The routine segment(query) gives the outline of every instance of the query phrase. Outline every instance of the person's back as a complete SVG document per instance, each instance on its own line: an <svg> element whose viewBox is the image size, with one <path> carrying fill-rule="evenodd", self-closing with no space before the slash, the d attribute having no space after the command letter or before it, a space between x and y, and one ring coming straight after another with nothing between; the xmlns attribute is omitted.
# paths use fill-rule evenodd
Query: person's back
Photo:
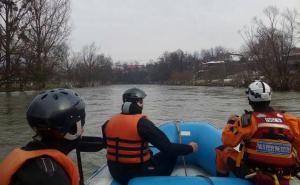
<svg viewBox="0 0 300 185"><path fill-rule="evenodd" d="M261 184L268 185L277 182L283 185L289 183L288 177L295 175L299 166L297 153L299 153L300 139L299 131L300 122L296 117L276 110L269 106L271 98L271 89L266 83L259 81L250 84L247 92L249 103L254 110L250 112L246 111L241 117L235 116L231 116L222 133L222 143L224 144L216 149L217 157L217 175L226 176L231 169L237 176L242 178L247 177L252 177L251 173L256 174L252 180L257 184ZM241 143L240 147L241 151L238 152L232 148L236 146Z"/></svg>
<svg viewBox="0 0 300 185"><path fill-rule="evenodd" d="M279 168L284 170L286 173L290 173L289 169L297 167L297 162L293 152L296 148L296 142L299 142L299 134L295 131L299 131L299 127L297 123L291 120L292 117L276 111L266 112L259 112L255 111L251 113L251 124L255 127L253 130L253 134L244 137L249 137L250 139L244 138L245 146L245 153L247 156L247 162L252 165L258 167L262 170L265 166L272 167L274 171Z"/></svg>
<svg viewBox="0 0 300 185"><path fill-rule="evenodd" d="M61 164L53 157L51 157L52 154L56 156L60 156L60 160L69 160L64 154L60 152L56 149L52 149L52 151L49 151L48 147L44 149L44 145L36 141L34 141L29 143L24 147L20 149L14 150L11 157L13 159L7 159L10 163L14 162L14 158L19 160L25 156L30 155L34 152L35 154L40 153L40 154L32 156L32 158L27 158L25 162L21 166L15 173L12 178L10 185L18 185L20 184L25 185L29 185L38 184L42 185L46 184L47 185L56 184L58 185L71 184L70 180L69 175ZM6 164L2 164L7 168L8 169Z"/></svg>
<svg viewBox="0 0 300 185"><path fill-rule="evenodd" d="M190 145L178 144L171 143L164 133L160 130L144 115L142 115L143 101L146 95L142 90L134 88L126 91L123 95L122 113L114 116L102 126L103 138L106 143L107 149L107 161L110 172L114 179L124 184L126 184L132 177L148 176L170 175L174 167L178 155L185 155L197 150L197 146L194 142ZM158 148L161 152L153 156L149 147L149 143Z"/></svg>
<svg viewBox="0 0 300 185"><path fill-rule="evenodd" d="M27 119L29 124L37 134L32 141L25 146L21 148L13 150L2 162L0 165L0 185L34 185L38 184L43 185L50 185L55 184L60 185L79 185L80 178L76 165L66 155L77 146L80 137L82 133L82 128L85 122L85 106L83 101L78 94L71 90L63 89L56 89L47 91L36 96L28 107L27 114Z"/></svg>

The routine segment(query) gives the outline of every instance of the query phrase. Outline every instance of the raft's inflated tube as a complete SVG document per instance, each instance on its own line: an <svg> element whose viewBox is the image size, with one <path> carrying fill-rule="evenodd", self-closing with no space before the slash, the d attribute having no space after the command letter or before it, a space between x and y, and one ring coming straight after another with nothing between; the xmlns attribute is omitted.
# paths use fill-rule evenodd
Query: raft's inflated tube
<svg viewBox="0 0 300 185"><path fill-rule="evenodd" d="M149 177L135 178L130 181L128 185L213 185L250 185L252 184L248 181L241 179L237 178L217 177L210 177L211 181L203 177L192 177L174 176L168 177L165 176L161 177Z"/></svg>
<svg viewBox="0 0 300 185"><path fill-rule="evenodd" d="M208 123L202 122L201 123L197 122L181 122L179 125L179 129L181 133L182 143L196 142L198 145L198 151L185 157L188 164L195 164L201 167L205 171L209 173L210 175L214 176L216 175L215 154L215 148L221 145L221 130L220 130ZM178 142L179 138L176 127L175 123L168 123L159 127L168 137L172 142Z"/></svg>

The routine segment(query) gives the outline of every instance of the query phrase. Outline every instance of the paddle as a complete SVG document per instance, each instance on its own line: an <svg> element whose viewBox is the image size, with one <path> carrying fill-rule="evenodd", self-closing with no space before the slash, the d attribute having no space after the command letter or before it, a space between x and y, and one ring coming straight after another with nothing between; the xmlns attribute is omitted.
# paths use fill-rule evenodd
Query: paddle
<svg viewBox="0 0 300 185"><path fill-rule="evenodd" d="M80 185L84 185L84 177L82 168L82 164L81 159L80 151L77 147L76 150L77 162L80 178Z"/></svg>
<svg viewBox="0 0 300 185"><path fill-rule="evenodd" d="M76 151L77 161L80 178L80 185L84 185L84 178L83 171L82 167L81 156L80 152L97 152L104 148L103 140L101 137L87 136L82 136L80 142L79 140L78 146L76 149Z"/></svg>

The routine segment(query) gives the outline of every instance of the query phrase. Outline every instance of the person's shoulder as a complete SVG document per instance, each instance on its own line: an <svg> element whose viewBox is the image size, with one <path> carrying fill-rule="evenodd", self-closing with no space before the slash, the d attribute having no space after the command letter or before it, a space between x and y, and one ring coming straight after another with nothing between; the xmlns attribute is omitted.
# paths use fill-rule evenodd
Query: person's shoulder
<svg viewBox="0 0 300 185"><path fill-rule="evenodd" d="M286 112L283 113L285 119L292 120L298 120L300 119L296 117L296 116Z"/></svg>
<svg viewBox="0 0 300 185"><path fill-rule="evenodd" d="M105 127L110 120L106 120L103 124L102 127Z"/></svg>
<svg viewBox="0 0 300 185"><path fill-rule="evenodd" d="M139 118L139 122L151 122L147 116L145 115L141 115L140 120Z"/></svg>
<svg viewBox="0 0 300 185"><path fill-rule="evenodd" d="M150 118L149 120L147 116L143 115L142 116L139 120L138 123L139 128L140 127L150 127L148 126L152 127L156 125L150 120Z"/></svg>
<svg viewBox="0 0 300 185"><path fill-rule="evenodd" d="M127 115L122 113L121 113L118 113L111 115L107 121L112 120L110 119L114 119L120 116Z"/></svg>
<svg viewBox="0 0 300 185"><path fill-rule="evenodd" d="M229 116L227 120L227 124L226 122L227 127L231 128L232 127L238 127L245 128L250 126L251 125L251 121L252 113L251 111L244 110L244 113L240 116L236 114L233 114L229 115Z"/></svg>

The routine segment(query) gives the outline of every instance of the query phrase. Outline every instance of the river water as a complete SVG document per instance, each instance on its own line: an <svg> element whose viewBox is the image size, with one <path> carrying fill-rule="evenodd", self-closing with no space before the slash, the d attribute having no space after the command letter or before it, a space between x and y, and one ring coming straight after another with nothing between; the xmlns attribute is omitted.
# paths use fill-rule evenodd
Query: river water
<svg viewBox="0 0 300 185"><path fill-rule="evenodd" d="M143 89L147 94L144 104L144 113L151 120L158 125L164 122L177 120L192 121L208 121L220 128L224 127L228 115L233 113L241 115L245 109L250 110L245 94L245 88L219 87L187 86L135 85L112 85L110 86L104 86L96 88L88 88L74 89L84 98L86 105L86 118L85 135L101 136L101 125L113 115L120 112L122 98L121 97L122 93L129 88L136 87ZM36 93L37 92L14 92L12 93L0 93L0 162L14 147L20 147L27 143L31 138L33 133L26 122L25 115L26 107ZM272 101L271 105L277 109L283 110L300 117L300 92L274 92L272 96ZM82 159L85 176L89 176L94 170L103 165L105 160L104 151L94 153L82 153ZM71 157L75 160L75 153L70 153Z"/></svg>

